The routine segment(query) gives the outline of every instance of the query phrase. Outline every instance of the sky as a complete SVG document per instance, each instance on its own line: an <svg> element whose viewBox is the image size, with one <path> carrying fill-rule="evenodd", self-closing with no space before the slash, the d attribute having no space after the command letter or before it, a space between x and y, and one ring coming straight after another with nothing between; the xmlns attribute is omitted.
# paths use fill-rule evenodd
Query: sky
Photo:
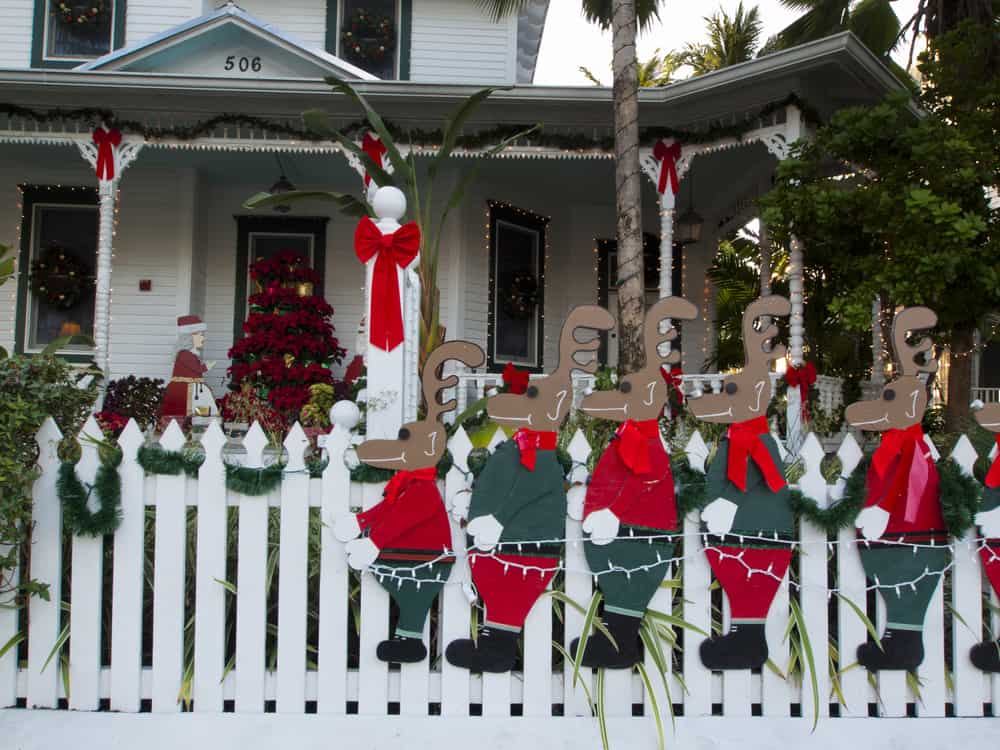
<svg viewBox="0 0 1000 750"><path fill-rule="evenodd" d="M611 35L586 22L580 10L580 0L551 0L540 50L534 83L549 85L591 85L578 69L581 65L587 67L607 85L611 84ZM640 60L648 59L657 48L664 52L683 47L686 42L702 40L705 36L704 17L713 13L721 6L732 15L740 0L663 0L659 21L639 37L638 54ZM758 5L764 25L764 40L778 32L798 16L800 12L784 7L779 0L745 0L745 7ZM894 0L893 9L904 24L915 12L919 0ZM900 46L894 56L905 66L909 50L908 43Z"/></svg>

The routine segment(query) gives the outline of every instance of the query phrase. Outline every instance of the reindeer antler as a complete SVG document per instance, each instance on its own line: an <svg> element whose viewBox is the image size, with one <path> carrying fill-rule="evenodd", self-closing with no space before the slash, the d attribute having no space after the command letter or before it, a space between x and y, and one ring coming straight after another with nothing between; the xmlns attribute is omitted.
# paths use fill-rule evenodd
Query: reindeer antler
<svg viewBox="0 0 1000 750"><path fill-rule="evenodd" d="M438 420L441 415L456 408L457 402L454 398L446 402L441 401L440 394L445 389L457 385L460 379L453 374L446 378L441 377L443 365L447 360L456 360L470 367L479 367L485 362L485 354L481 348L472 343L464 341L449 341L438 346L429 354L425 363L422 376L423 395L427 406L425 421L432 422Z"/></svg>
<svg viewBox="0 0 1000 750"><path fill-rule="evenodd" d="M664 332L660 332L660 325L664 320L671 319L692 320L697 317L697 309L695 305L682 297L667 297L655 303L646 313L644 328L644 341L647 360L647 367L657 364L674 364L680 361L680 351L671 351L665 355L660 355L659 346L664 343L675 340L678 334L676 328L672 325Z"/></svg>
<svg viewBox="0 0 1000 750"><path fill-rule="evenodd" d="M916 375L920 373L936 373L938 369L938 361L932 357L926 358L920 355L932 349L933 343L929 337L924 337L914 345L909 345L906 340L907 332L932 328L937 324L936 312L926 307L918 306L904 308L894 316L892 327L892 336L893 348L899 361L903 375Z"/></svg>
<svg viewBox="0 0 1000 750"><path fill-rule="evenodd" d="M592 305L575 307L564 321L560 339L558 364L553 373L564 370L567 377L573 369L579 369L591 374L595 373L597 368L596 358L586 364L580 364L573 358L577 352L596 352L600 347L599 336L587 342L577 341L575 334L576 330L582 328L591 329L596 331L609 330L614 327L614 319L608 311L601 307Z"/></svg>
<svg viewBox="0 0 1000 750"><path fill-rule="evenodd" d="M742 320L742 327L746 364L782 359L787 351L784 345L775 345L768 349L764 347L778 334L778 327L769 323L763 330L757 331L753 325L759 317L788 316L791 311L790 301L779 295L771 295L755 299L745 310Z"/></svg>

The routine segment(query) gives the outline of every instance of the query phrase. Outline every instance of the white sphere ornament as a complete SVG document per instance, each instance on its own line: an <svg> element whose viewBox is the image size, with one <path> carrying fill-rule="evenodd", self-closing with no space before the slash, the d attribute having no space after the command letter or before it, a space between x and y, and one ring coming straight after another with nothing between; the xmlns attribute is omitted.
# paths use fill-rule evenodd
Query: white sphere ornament
<svg viewBox="0 0 1000 750"><path fill-rule="evenodd" d="M393 186L386 186L377 188L371 202L374 213L378 219L392 219L398 221L404 216L407 206L405 195L402 191Z"/></svg>
<svg viewBox="0 0 1000 750"><path fill-rule="evenodd" d="M353 402L345 400L337 401L331 408L329 416L331 423L349 430L353 429L360 422L360 411L357 405Z"/></svg>

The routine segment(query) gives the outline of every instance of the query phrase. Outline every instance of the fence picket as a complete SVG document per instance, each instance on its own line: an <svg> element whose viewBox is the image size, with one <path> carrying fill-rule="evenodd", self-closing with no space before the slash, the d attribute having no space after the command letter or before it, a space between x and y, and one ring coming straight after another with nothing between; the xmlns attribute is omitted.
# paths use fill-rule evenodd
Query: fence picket
<svg viewBox="0 0 1000 750"><path fill-rule="evenodd" d="M364 614L364 622L360 635L358 677L359 681L358 710L361 715L386 715L388 702L388 664L379 660L376 655L377 643L389 637L389 595L373 575L366 571L361 575L361 604ZM385 483L369 483L362 486L362 508L366 511L381 501Z"/></svg>
<svg viewBox="0 0 1000 750"><path fill-rule="evenodd" d="M308 574L309 477L304 461L304 453L310 442L297 421L289 432L284 442L287 458L281 489L278 599L278 641L276 691L276 710L281 713L303 713L305 705L307 588Z"/></svg>
<svg viewBox="0 0 1000 750"><path fill-rule="evenodd" d="M896 671L882 670L877 675L879 710L879 716L897 718L906 716L906 708L909 692L906 680L907 672L900 670ZM880 636L885 632L887 625L887 615L885 603L885 597L895 595L891 589L879 589L876 596L877 630Z"/></svg>
<svg viewBox="0 0 1000 750"><path fill-rule="evenodd" d="M512 682L514 678L513 673L484 673L482 677L482 709L484 717L501 717L510 715L513 698L513 689ZM487 447L491 452L507 438L503 430L497 427Z"/></svg>
<svg viewBox="0 0 1000 750"><path fill-rule="evenodd" d="M221 713L223 706L223 675L225 663L225 627L226 589L220 582L226 579L227 521L227 490L225 484L225 472L221 452L226 440L218 421L213 420L200 439L206 456L198 475L197 507L198 511L196 548L194 650L193 698L195 712Z"/></svg>
<svg viewBox="0 0 1000 750"><path fill-rule="evenodd" d="M565 712L566 716L590 716L592 709L587 693L589 689L592 695L593 680L590 669L581 668L576 685L573 680L574 664L571 660L576 656L570 649L571 641L581 635L585 615L573 606L567 603L563 607L565 632L563 646L569 656L563 667ZM586 611L593 595L593 578L586 573L588 566L584 551L581 521L568 518L566 528L567 545L565 555L567 571L564 576L564 587L566 596ZM577 515L581 515L588 474L586 464L592 449L582 431L578 429L574 434L567 448L569 454L575 464L570 476L571 484L569 502L578 506Z"/></svg>
<svg viewBox="0 0 1000 750"><path fill-rule="evenodd" d="M17 697L18 647L13 644L0 659L0 708L10 707L16 704ZM0 647L17 640L18 632L18 608L13 606L0 608ZM20 580L20 568L17 564L6 570L4 585L16 588ZM0 545L0 557L6 556L11 550L10 545Z"/></svg>
<svg viewBox="0 0 1000 750"><path fill-rule="evenodd" d="M683 521L684 543L683 584L683 616L686 621L706 633L711 633L711 597L710 593L711 573L700 534L699 518L692 512ZM684 636L683 665L685 683L688 691L684 697L684 716L710 716L712 712L712 673L702 664L698 650L700 643L705 637L693 631L687 631ZM685 449L691 467L703 472L708 454L708 448L700 433L695 431L687 443Z"/></svg>
<svg viewBox="0 0 1000 750"><path fill-rule="evenodd" d="M139 712L141 699L142 613L144 558L144 526L145 520L144 471L136 461L136 455L144 439L142 432L135 420L131 418L117 441L124 455L120 469L122 520L114 538L111 646L110 703L112 711Z"/></svg>
<svg viewBox="0 0 1000 750"><path fill-rule="evenodd" d="M460 426L449 441L449 449L453 458L453 465L446 476L445 485L445 501L450 513L452 545L456 558L448 585L443 588L440 598L439 642L442 652L454 640L470 637L470 607L462 586L470 580L465 534L454 510L456 504L467 509L471 482L468 472L468 457L473 447L464 428ZM441 716L469 716L470 692L470 676L468 671L455 666L442 657L440 661L441 669ZM465 389L460 387L457 392L463 393Z"/></svg>
<svg viewBox="0 0 1000 750"><path fill-rule="evenodd" d="M318 664L317 687L318 709L320 713L341 715L346 712L347 692L347 627L349 600L349 585L348 568L343 546L333 535L333 520L338 514L349 510L351 489L350 472L342 459L351 442L351 431L359 421L358 408L352 404L341 406L337 404L331 411L332 430L326 439L325 446L328 462L323 474L321 514L322 519L319 596Z"/></svg>
<svg viewBox="0 0 1000 750"><path fill-rule="evenodd" d="M237 553L236 640L236 680L235 703L236 711L242 713L259 713L264 711L266 628L266 576L268 556L268 498L264 496L254 497L236 493L235 498L239 508ZM243 441L247 453L245 467L260 468L263 464L263 451L268 442L259 424L255 421Z"/></svg>
<svg viewBox="0 0 1000 750"><path fill-rule="evenodd" d="M186 522L186 477L182 475L157 475L155 479L155 500L156 508L154 554L152 711L157 712L173 712L179 710L178 695L183 669L183 648ZM179 451L185 443L185 438L176 421L172 420L160 440L160 446L167 451Z"/></svg>
<svg viewBox="0 0 1000 750"><path fill-rule="evenodd" d="M45 666L50 651L54 647L61 629L62 577L62 508L56 492L56 485L59 463L57 448L62 436L54 420L50 416L43 423L37 434L39 475L33 486L33 508L32 551L29 575L33 578L48 585L48 597L32 596L28 602L29 628L27 696L26 704L30 708L57 708L59 692L59 665L57 659Z"/></svg>
<svg viewBox="0 0 1000 750"><path fill-rule="evenodd" d="M70 709L93 711L99 707L100 683L102 594L103 586L103 538L73 535L71 558L73 574L71 579L70 616L71 636L69 650L70 691L69 704ZM76 468L80 480L86 485L93 484L100 463L96 441L103 441L103 435L94 417L89 416L78 439L81 449L81 458ZM87 503L91 511L96 511L98 499L93 493Z"/></svg>

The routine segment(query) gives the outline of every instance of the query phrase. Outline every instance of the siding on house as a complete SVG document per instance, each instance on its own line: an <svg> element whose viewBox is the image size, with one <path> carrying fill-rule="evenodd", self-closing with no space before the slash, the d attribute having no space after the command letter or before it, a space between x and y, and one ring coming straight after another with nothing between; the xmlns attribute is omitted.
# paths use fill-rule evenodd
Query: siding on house
<svg viewBox="0 0 1000 750"><path fill-rule="evenodd" d="M198 16L215 6L198 0L128 0L126 14L126 45L131 45L142 41L151 36Z"/></svg>
<svg viewBox="0 0 1000 750"><path fill-rule="evenodd" d="M495 24L478 4L453 0L413 0L412 38L410 80L423 82L514 83L516 75L517 20L514 16Z"/></svg>
<svg viewBox="0 0 1000 750"><path fill-rule="evenodd" d="M326 25L326 0L283 0L279 3L272 0L240 0L239 7L261 20L279 28L282 32L304 44L321 50L325 49Z"/></svg>
<svg viewBox="0 0 1000 750"><path fill-rule="evenodd" d="M33 25L34 0L4 0L0 8L0 58L0 68L21 68L30 66Z"/></svg>

